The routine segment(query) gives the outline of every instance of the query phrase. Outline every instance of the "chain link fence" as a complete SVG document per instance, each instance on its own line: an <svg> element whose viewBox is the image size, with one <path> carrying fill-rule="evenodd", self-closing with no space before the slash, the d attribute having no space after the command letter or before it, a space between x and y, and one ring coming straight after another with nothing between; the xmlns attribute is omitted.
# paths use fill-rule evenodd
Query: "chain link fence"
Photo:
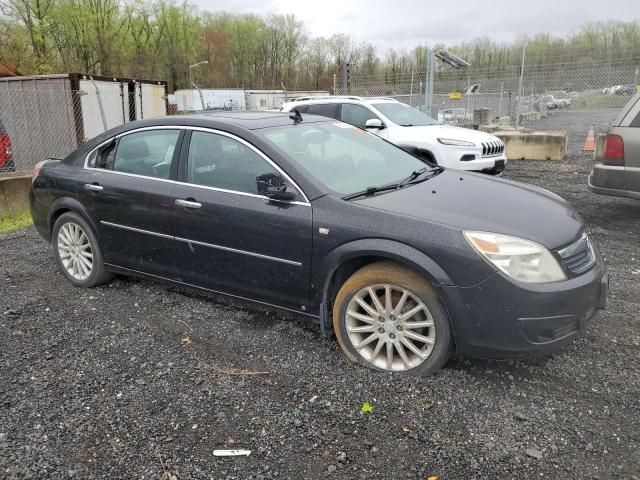
<svg viewBox="0 0 640 480"><path fill-rule="evenodd" d="M109 129L130 121L167 115L166 83L162 82L138 82L126 79L108 78L94 78L76 75L53 75L44 77L16 77L8 79L0 79L0 173L19 171L30 171L37 162L47 158L63 158L89 139Z"/></svg>
<svg viewBox="0 0 640 480"><path fill-rule="evenodd" d="M70 75L39 77L18 77L11 79L0 79L0 172L15 171L30 171L38 161L51 157L64 157L84 142L106 130L130 121L164 115L181 110L213 110L267 110L287 99L279 92L236 90L196 90L176 92L175 98L182 108L169 108L165 82L147 82L124 79ZM435 72L429 114L443 123L491 130L516 128L537 131L560 131L568 133L568 154L580 154L592 129L595 135L605 133L619 112L638 88L639 74L637 65L625 65L613 67L570 65L563 68L539 65L526 67L521 81L519 71L514 70L505 72L485 71L444 70ZM425 73L400 73L369 76L359 75L356 71L352 76L349 90L338 87L334 93L364 96L390 97L425 111Z"/></svg>
<svg viewBox="0 0 640 480"><path fill-rule="evenodd" d="M537 131L566 131L568 138L567 153L572 154L582 153L585 142L592 129L594 134L606 133L620 110L640 87L638 64L614 67L568 65L564 68L555 66L552 72L546 65L525 66L520 96L520 71L498 72L490 71L473 73L462 70L435 71L431 107L427 113L443 123L475 128L501 129L514 128ZM346 94L369 97L391 97L424 111L429 102L425 101L425 73L402 73L371 76L358 75L357 71L352 75L349 88L337 87L335 93L339 95Z"/></svg>

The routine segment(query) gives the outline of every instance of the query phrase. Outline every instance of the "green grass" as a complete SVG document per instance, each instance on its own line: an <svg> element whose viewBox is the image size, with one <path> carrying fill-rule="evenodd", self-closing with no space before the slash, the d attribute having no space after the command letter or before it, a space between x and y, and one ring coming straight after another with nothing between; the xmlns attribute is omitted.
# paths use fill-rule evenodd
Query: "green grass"
<svg viewBox="0 0 640 480"><path fill-rule="evenodd" d="M32 224L32 219L29 211L28 210L21 213L4 216L0 218L0 234L12 232L17 230L21 230L30 227Z"/></svg>

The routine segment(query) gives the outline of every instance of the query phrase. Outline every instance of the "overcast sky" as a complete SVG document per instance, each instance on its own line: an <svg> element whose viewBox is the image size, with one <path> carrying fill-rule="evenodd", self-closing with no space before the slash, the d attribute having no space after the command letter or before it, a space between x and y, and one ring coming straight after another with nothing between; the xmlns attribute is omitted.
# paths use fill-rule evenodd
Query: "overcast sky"
<svg viewBox="0 0 640 480"><path fill-rule="evenodd" d="M317 1L293 0L191 0L196 6L210 11L223 10L239 13L293 13L305 22L309 34L313 36L330 36L335 33L347 33L359 40L374 43L381 51L391 47L412 47L421 43L456 43L485 36L497 41L510 41L522 34L532 35L544 32L562 36L577 30L580 25L593 21L613 19L633 20L640 18L640 0L526 0L453 0L449 1L407 0L324 0Z"/></svg>

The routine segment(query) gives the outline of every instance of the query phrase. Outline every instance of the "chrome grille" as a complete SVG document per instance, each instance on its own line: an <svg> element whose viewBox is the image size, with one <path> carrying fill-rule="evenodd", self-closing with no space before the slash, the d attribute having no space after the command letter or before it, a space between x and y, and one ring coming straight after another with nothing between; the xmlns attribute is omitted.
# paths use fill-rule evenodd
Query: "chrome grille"
<svg viewBox="0 0 640 480"><path fill-rule="evenodd" d="M595 263L596 260L594 251L586 232L576 242L562 249L557 252L567 269L574 274L580 274L585 272L591 268Z"/></svg>
<svg viewBox="0 0 640 480"><path fill-rule="evenodd" d="M504 143L499 140L494 141L484 142L480 145L482 145L482 157L489 157L501 155L504 151Z"/></svg>

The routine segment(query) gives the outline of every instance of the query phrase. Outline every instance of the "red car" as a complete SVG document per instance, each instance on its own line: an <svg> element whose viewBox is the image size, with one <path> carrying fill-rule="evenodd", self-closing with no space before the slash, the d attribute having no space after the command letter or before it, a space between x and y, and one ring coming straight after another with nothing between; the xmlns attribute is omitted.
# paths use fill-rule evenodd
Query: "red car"
<svg viewBox="0 0 640 480"><path fill-rule="evenodd" d="M2 121L0 119L0 173L5 172L11 172L15 171L15 167L12 152L12 146L11 141Z"/></svg>

